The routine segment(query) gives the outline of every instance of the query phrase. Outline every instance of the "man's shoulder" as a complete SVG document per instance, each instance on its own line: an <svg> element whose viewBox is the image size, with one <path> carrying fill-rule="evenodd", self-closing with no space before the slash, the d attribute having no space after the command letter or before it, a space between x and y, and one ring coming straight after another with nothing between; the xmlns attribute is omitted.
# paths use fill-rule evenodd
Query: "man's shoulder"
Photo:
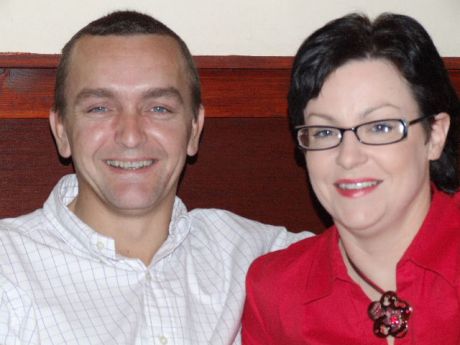
<svg viewBox="0 0 460 345"><path fill-rule="evenodd" d="M306 238L295 243L284 249L265 254L254 261L250 269L251 275L262 277L273 277L274 279L278 279L282 276L297 275L298 272L306 272L314 261L319 251L323 250L331 234L329 230L319 235Z"/></svg>
<svg viewBox="0 0 460 345"><path fill-rule="evenodd" d="M29 295L18 286L14 284L0 273L0 343L5 344L14 343L21 343L33 344L38 343L38 334L36 331L37 321L36 321L34 304Z"/></svg>
<svg viewBox="0 0 460 345"><path fill-rule="evenodd" d="M53 233L46 224L46 218L43 213L41 208L28 214L12 218L5 218L0 220L0 263L14 253L24 253L30 250L31 246L51 244L51 237L55 237Z"/></svg>
<svg viewBox="0 0 460 345"><path fill-rule="evenodd" d="M277 250L285 247L304 238L312 235L312 233L306 231L299 233L293 233L288 231L285 227L267 224L254 220L249 219L226 210L218 209L196 209L189 212L193 236L204 236L213 239L217 245L231 242L230 243L235 246L244 246L251 247L260 255L270 251Z"/></svg>
<svg viewBox="0 0 460 345"><path fill-rule="evenodd" d="M43 209L38 209L29 213L22 215L16 217L4 218L0 220L0 237L16 233L19 234L24 234L30 231L40 223L42 223L44 218Z"/></svg>
<svg viewBox="0 0 460 345"><path fill-rule="evenodd" d="M230 211L226 210L209 208L210 209L194 209L189 212L190 215L195 224L204 224L219 228L230 228L236 231L242 231L246 232L255 230L256 231L263 231L267 230L272 231L283 231L284 227L266 224L252 219L246 218Z"/></svg>

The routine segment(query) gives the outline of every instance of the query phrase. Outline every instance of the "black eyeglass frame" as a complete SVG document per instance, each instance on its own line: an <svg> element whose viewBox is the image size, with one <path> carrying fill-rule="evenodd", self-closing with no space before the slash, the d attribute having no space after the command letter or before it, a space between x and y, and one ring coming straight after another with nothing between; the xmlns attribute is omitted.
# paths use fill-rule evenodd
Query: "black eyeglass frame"
<svg viewBox="0 0 460 345"><path fill-rule="evenodd" d="M362 123L354 127L346 128L337 127L331 126L327 126L317 125L319 126L300 125L293 128L296 132L297 143L299 148L305 151L319 151L332 149L339 146L343 142L344 133L347 131L352 131L359 142L365 145L376 146L388 145L393 144L399 142L403 140L407 137L408 132L408 128L412 125L423 121L432 117L436 116L438 114L433 114L429 115L425 115L410 121L407 121L403 119L394 119L396 118L378 120ZM384 122L387 121L399 121L403 126L403 132L401 138L397 140L391 142L385 143L367 143L362 141L358 136L357 131L360 127L374 123ZM305 128L329 128L338 130L340 133L339 142L335 145L330 147L324 148L313 149L302 146L299 139L300 135L300 131Z"/></svg>

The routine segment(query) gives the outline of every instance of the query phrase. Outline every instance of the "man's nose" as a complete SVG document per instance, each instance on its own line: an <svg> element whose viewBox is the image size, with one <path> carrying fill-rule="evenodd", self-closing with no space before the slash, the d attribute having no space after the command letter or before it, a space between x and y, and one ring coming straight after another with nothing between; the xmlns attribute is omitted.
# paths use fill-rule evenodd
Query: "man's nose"
<svg viewBox="0 0 460 345"><path fill-rule="evenodd" d="M146 126L143 126L143 119L141 115L137 113L133 111L131 112L127 112L120 114L117 120L116 138L116 142L128 148L132 148L136 147L142 143L146 140L146 135L144 130Z"/></svg>

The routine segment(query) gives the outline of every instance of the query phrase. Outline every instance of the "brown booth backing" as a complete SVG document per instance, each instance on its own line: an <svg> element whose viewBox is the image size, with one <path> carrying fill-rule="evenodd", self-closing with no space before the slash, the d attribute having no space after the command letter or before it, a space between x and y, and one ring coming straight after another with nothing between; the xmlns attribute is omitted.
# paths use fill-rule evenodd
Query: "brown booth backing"
<svg viewBox="0 0 460 345"><path fill-rule="evenodd" d="M203 207L224 208L263 222L287 226L292 231L307 229L319 232L324 229L328 219L310 193L306 174L301 164L297 163L295 146L288 129L286 95L288 89L291 58L287 57L198 56L196 59L202 80L204 105L206 109L205 127L198 156L188 165L180 186L179 195L190 208ZM13 54L0 54L0 217L9 217L29 212L41 206L59 177L73 171L70 163L60 160L50 134L47 117L52 101L55 71L59 55ZM454 85L460 94L460 58L445 58L445 62Z"/></svg>

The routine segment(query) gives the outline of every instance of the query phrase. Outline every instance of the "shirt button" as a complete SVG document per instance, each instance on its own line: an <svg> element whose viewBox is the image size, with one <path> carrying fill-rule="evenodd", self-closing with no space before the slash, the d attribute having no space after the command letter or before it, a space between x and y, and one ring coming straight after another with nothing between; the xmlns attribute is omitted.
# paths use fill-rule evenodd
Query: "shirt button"
<svg viewBox="0 0 460 345"><path fill-rule="evenodd" d="M101 251L101 250L105 249L103 248L105 247L103 242L99 241L98 241L96 245L97 249Z"/></svg>
<svg viewBox="0 0 460 345"><path fill-rule="evenodd" d="M151 274L148 270L145 275L146 280L150 281L151 279Z"/></svg>
<svg viewBox="0 0 460 345"><path fill-rule="evenodd" d="M159 339L160 343L164 345L168 343L168 341L167 337L163 336L160 336Z"/></svg>

